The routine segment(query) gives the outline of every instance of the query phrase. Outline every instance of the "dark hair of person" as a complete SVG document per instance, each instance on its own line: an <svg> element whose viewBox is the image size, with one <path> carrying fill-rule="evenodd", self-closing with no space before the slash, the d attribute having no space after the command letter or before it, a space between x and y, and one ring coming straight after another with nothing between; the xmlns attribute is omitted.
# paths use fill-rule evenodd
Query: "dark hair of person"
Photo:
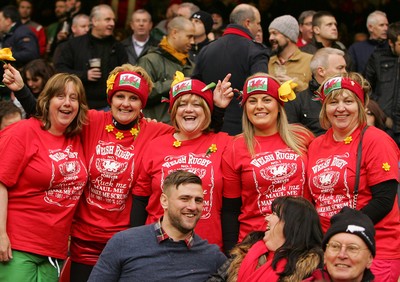
<svg viewBox="0 0 400 282"><path fill-rule="evenodd" d="M287 259L287 263L284 270L278 274L282 277L288 276L294 273L296 269L296 264L302 256L308 253L311 249L315 249L319 254L321 263L323 260L323 253L321 248L321 244L323 235L318 214L313 205L307 200L301 197L284 196L286 197L279 197L274 200L271 207L272 211L276 213L280 220L284 222L284 226L283 231L285 239L285 243L276 250L272 263L273 270L276 270L277 264L281 259Z"/></svg>
<svg viewBox="0 0 400 282"><path fill-rule="evenodd" d="M383 111L378 104L378 103L373 100L369 100L369 101L366 107L371 114L375 117L375 122L374 126L380 129L385 131L387 129L386 126L386 121L387 117L385 113Z"/></svg>
<svg viewBox="0 0 400 282"><path fill-rule="evenodd" d="M53 76L55 73L55 68L43 59L35 59L26 64L23 69L22 74L23 79L26 84L27 78L27 72L29 72L32 78L40 77L43 81L43 85L45 85L52 75Z"/></svg>
<svg viewBox="0 0 400 282"><path fill-rule="evenodd" d="M36 110L37 113L35 117L36 118L44 123L43 128L44 130L48 130L51 128L51 124L49 116L50 115L49 108L51 99L56 96L64 93L66 86L69 82L72 82L74 86L77 93L79 106L78 114L67 128L63 134L67 137L71 137L76 135L80 133L84 124L86 124L87 120L88 104L87 106L85 91L83 85L81 81L77 76L73 74L63 73L58 73L51 77L46 84L43 90L40 94L37 101Z"/></svg>
<svg viewBox="0 0 400 282"><path fill-rule="evenodd" d="M16 106L12 101L6 100L1 100L0 103L0 124L2 121L3 117L17 113L22 117L22 113L21 109Z"/></svg>
<svg viewBox="0 0 400 282"><path fill-rule="evenodd" d="M400 37L400 20L389 25L387 32L387 36L388 40L390 40L394 45L397 42L398 38L399 35Z"/></svg>
<svg viewBox="0 0 400 282"><path fill-rule="evenodd" d="M16 22L20 20L20 16L17 7L12 5L8 5L2 8L1 8L0 12L4 13L3 14L3 17L6 18L11 19L12 22Z"/></svg>
<svg viewBox="0 0 400 282"><path fill-rule="evenodd" d="M181 184L197 184L202 185L202 180L195 174L187 171L179 170L178 170L173 172L166 177L164 181L163 186L164 193L168 192L172 187L175 187L175 189L178 189Z"/></svg>
<svg viewBox="0 0 400 282"><path fill-rule="evenodd" d="M329 17L334 17L332 13L327 11L318 11L313 15L312 26L320 26L322 22L321 23L321 18L324 17L328 16Z"/></svg>

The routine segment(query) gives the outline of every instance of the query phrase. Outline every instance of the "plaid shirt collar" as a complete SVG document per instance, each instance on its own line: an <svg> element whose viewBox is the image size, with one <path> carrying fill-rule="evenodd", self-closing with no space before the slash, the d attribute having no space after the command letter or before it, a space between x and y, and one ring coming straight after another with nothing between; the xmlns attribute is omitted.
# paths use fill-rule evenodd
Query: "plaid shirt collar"
<svg viewBox="0 0 400 282"><path fill-rule="evenodd" d="M162 217L155 223L154 228L156 232L157 240L159 244L164 241L169 239L169 240L173 241L173 239L169 237L169 236L163 229L161 225L161 224L163 217ZM192 231L188 236L188 237L184 239L184 241L188 249L189 249L193 246L194 240L194 231Z"/></svg>

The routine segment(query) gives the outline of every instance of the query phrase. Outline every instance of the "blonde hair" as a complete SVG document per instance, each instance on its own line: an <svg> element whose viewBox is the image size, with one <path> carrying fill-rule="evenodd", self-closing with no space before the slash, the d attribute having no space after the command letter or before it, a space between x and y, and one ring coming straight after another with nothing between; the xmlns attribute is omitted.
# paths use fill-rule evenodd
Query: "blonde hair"
<svg viewBox="0 0 400 282"><path fill-rule="evenodd" d="M78 97L79 109L77 115L70 124L69 124L64 133L65 137L72 137L76 135L80 134L83 126L87 121L87 117L88 107L86 99L85 92L83 85L81 81L76 75L67 73L58 73L51 77L47 82L44 88L38 97L36 107L37 115L34 117L43 122L44 126L43 127L44 130L49 130L51 127L51 122L49 117L50 111L49 113L50 100L54 97L60 94L65 92L66 85L70 82L72 82L77 93Z"/></svg>
<svg viewBox="0 0 400 282"><path fill-rule="evenodd" d="M293 124L289 124L286 113L283 107L278 100L278 106L277 129L280 136L287 146L297 153L297 154L301 155L307 152L308 146L313 137L313 133L304 127L300 125ZM248 117L247 112L245 105L243 105L242 128L243 126L243 137L248 150L251 156L254 157L257 145L259 145L255 137L255 127L250 121ZM271 78L277 81L278 84L280 85L279 81L275 78L269 75L262 73L257 73L247 78L249 79L255 76L263 75Z"/></svg>
<svg viewBox="0 0 400 282"><path fill-rule="evenodd" d="M209 131L209 127L211 122L211 112L206 102L202 97L195 94L186 94L177 98L172 106L170 115L172 124L176 131L178 132L181 130L176 122L176 119L177 111L181 101L186 95L190 95L189 99L191 99L194 97L198 97L200 102L200 106L203 108L205 116L204 124L202 125L201 132L205 132Z"/></svg>
<svg viewBox="0 0 400 282"><path fill-rule="evenodd" d="M364 94L364 105L358 96L350 90L344 89L333 90L325 99L322 105L322 108L319 116L320 124L323 129L328 130L332 126L327 116L326 105L331 101L337 97L343 95L344 92L348 94L355 99L358 107L358 124L363 125L367 123L367 120L365 110L365 105L367 105L369 101L369 95L371 91L371 87L369 83L361 74L354 72L349 73L337 74L327 79L323 82L318 90L319 93L321 93L322 88L327 80L331 79L333 77L338 77L349 78L360 84L363 90Z"/></svg>

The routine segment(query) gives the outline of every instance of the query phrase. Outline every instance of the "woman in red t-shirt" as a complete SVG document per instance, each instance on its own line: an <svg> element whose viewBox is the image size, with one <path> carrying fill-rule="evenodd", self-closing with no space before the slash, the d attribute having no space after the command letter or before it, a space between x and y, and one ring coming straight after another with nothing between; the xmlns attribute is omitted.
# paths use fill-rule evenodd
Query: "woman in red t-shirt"
<svg viewBox="0 0 400 282"><path fill-rule="evenodd" d="M148 143L148 147L144 155L139 176L133 191L134 199L132 218L134 226L152 223L156 221L162 216L164 211L160 204L160 197L164 180L171 172L178 170L185 170L195 173L202 179L204 194L204 204L201 218L197 225L195 230L198 235L212 243L222 247L221 214L222 196L222 184L221 159L226 146L232 138L225 133L216 133L210 130L211 116L214 109L214 104L220 108L227 107L233 95L232 89L224 82L225 91L218 91L219 85L214 93L202 82L195 79L186 79L172 86L170 93L170 104L171 120L175 130L174 134L169 134L159 137ZM231 77L227 76L225 81Z"/></svg>
<svg viewBox="0 0 400 282"><path fill-rule="evenodd" d="M237 136L228 146L223 156L222 169L224 180L222 215L222 222L225 250L229 250L232 246L243 239L249 232L257 230L265 230L266 224L264 219L266 215L271 213L271 203L276 197L289 195L294 196L302 196L305 184L307 153L308 144L313 137L312 133L300 125L289 125L283 105L284 102L296 98L292 88L295 84L289 81L281 85L277 80L266 74L260 73L248 78L244 84L242 105L243 109L243 134Z"/></svg>
<svg viewBox="0 0 400 282"><path fill-rule="evenodd" d="M323 102L320 118L321 126L328 131L313 141L309 146L308 176L308 182L312 198L315 204L324 232L330 227L330 218L346 206L360 210L367 215L373 221L376 231L376 254L371 269L375 276L376 281L396 281L400 274L400 232L399 211L396 198L398 179L398 172L399 150L395 142L383 131L373 126L366 128L367 120L364 105L368 103L368 95L370 91L370 85L362 76L356 73L349 73L335 76L324 82L321 86L320 94ZM360 156L359 176L357 178L357 168L358 156ZM362 147L358 147L362 140Z"/></svg>

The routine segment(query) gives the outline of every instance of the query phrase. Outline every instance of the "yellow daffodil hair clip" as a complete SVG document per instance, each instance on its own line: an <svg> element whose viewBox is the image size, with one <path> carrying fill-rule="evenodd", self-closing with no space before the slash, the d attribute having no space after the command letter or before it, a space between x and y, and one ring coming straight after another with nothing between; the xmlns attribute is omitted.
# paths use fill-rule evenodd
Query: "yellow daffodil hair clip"
<svg viewBox="0 0 400 282"><path fill-rule="evenodd" d="M278 89L279 99L284 102L292 101L292 100L296 99L296 95L294 91L293 90L299 85L291 80L288 81L284 82Z"/></svg>
<svg viewBox="0 0 400 282"><path fill-rule="evenodd" d="M108 78L106 83L107 87L106 92L107 93L113 89L115 80L117 75L119 74L117 73L113 74L111 74Z"/></svg>
<svg viewBox="0 0 400 282"><path fill-rule="evenodd" d="M176 71L174 77L172 84L171 82L171 87L184 80L185 78L184 74L182 72L178 71Z"/></svg>

